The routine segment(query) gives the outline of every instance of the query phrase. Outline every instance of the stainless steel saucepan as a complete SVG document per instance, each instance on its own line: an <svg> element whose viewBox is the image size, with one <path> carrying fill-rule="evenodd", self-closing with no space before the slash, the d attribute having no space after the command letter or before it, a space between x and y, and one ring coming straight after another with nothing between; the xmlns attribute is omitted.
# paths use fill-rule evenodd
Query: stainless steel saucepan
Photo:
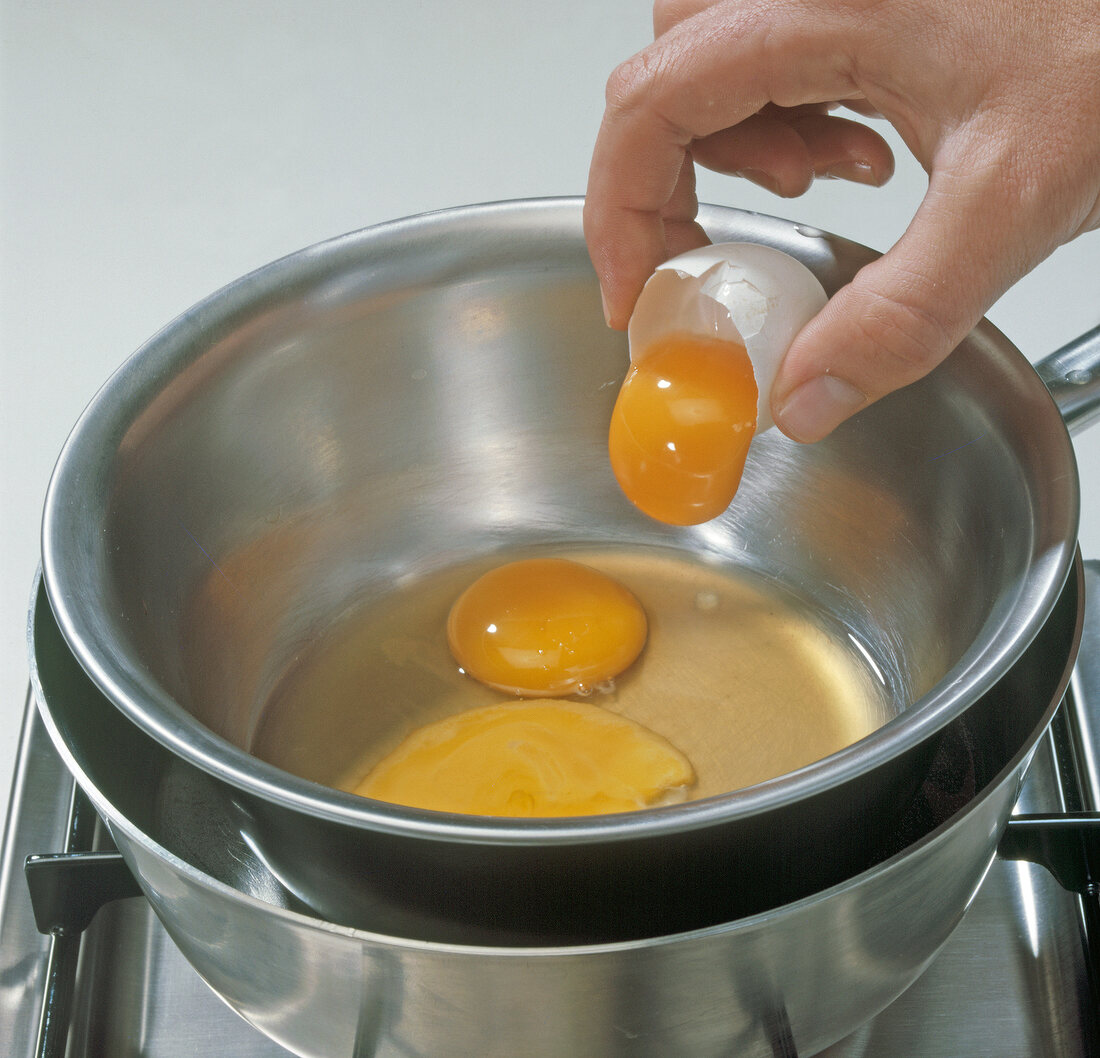
<svg viewBox="0 0 1100 1058"><path fill-rule="evenodd" d="M64 640L104 696L183 766L233 792L223 805L282 882L325 919L409 938L492 942L619 941L710 926L811 896L883 861L912 840L913 807L947 736L984 702L996 737L998 686L1049 618L1073 564L1079 489L1066 423L1038 374L997 330L981 324L931 377L872 406L819 445L799 446L772 432L756 441L737 500L719 520L681 529L652 523L622 498L606 465L606 422L627 361L622 337L605 329L581 233L579 200L501 203L433 214L372 228L298 253L237 281L184 314L129 359L93 400L65 445L47 496L43 533L43 579ZM544 821L475 820L357 799L264 763L248 752L270 697L302 652L356 605L456 563L517 548L579 545L669 548L766 579L851 632L886 676L898 715L860 742L788 775L722 796L627 815ZM874 255L850 242L774 218L709 207L701 219L714 239L762 241L799 256L833 291ZM1076 396L1070 426L1083 423L1098 407L1096 335L1049 363ZM385 705L364 695L365 722Z"/></svg>

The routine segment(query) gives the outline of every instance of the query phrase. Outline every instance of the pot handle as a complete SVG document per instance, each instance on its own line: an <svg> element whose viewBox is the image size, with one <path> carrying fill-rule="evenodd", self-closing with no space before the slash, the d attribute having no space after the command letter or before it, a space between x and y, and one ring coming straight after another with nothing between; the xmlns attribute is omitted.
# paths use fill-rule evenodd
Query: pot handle
<svg viewBox="0 0 1100 1058"><path fill-rule="evenodd" d="M1075 434L1100 417L1100 324L1081 336L1071 341L1035 365L1036 369L1055 400L1071 434Z"/></svg>
<svg viewBox="0 0 1100 1058"><path fill-rule="evenodd" d="M1083 812L1048 815L1016 815L1011 818L999 844L998 853L1005 859L1029 861L1045 867L1064 889L1088 898L1100 895L1100 813Z"/></svg>

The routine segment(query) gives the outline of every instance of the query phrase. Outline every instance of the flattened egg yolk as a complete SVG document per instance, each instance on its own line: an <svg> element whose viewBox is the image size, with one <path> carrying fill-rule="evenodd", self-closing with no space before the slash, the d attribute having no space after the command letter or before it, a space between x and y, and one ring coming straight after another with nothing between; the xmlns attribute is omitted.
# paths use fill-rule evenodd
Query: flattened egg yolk
<svg viewBox="0 0 1100 1058"><path fill-rule="evenodd" d="M687 525L708 521L724 511L737 491L756 424L758 392L753 367L743 346L727 340L675 333L656 340L633 362L624 380L612 414L609 435L609 452L612 469L625 495L643 512L666 524Z"/></svg>
<svg viewBox="0 0 1100 1058"><path fill-rule="evenodd" d="M526 697L554 697L572 694L618 675L638 657L647 637L647 619L639 603L627 589L596 569L565 559L547 558L516 561L493 569L474 582L455 602L447 619L447 637L452 654L467 674L496 689Z"/></svg>
<svg viewBox="0 0 1100 1058"><path fill-rule="evenodd" d="M471 709L418 729L368 773L354 792L360 795L414 807L478 815L542 817L588 815L627 811L684 799L696 778L688 760L664 739L631 720L587 703L536 700Z"/></svg>

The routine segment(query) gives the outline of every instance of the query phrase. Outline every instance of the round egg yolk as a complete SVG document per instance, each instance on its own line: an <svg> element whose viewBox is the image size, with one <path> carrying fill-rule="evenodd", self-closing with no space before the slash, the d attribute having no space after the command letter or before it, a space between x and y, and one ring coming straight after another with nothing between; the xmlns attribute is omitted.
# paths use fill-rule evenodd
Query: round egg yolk
<svg viewBox="0 0 1100 1058"><path fill-rule="evenodd" d="M593 568L564 559L526 559L495 568L474 582L454 603L447 620L447 636L451 652L465 672L477 680L502 691L526 697L558 697L588 689L619 674L635 660L644 646L648 629L645 614L635 597L625 587Z"/></svg>
<svg viewBox="0 0 1100 1058"><path fill-rule="evenodd" d="M627 811L684 799L696 776L688 760L665 740L632 720L587 703L534 700L472 709L420 728L373 768L353 792L364 796L414 807L477 815L542 817L588 815Z"/></svg>
<svg viewBox="0 0 1100 1058"><path fill-rule="evenodd" d="M656 340L630 365L613 410L609 434L609 452L612 469L625 495L643 512L660 521L678 525L696 524L712 519L726 509L737 491L756 424L758 392L752 365L743 346L726 340L676 333Z"/></svg>

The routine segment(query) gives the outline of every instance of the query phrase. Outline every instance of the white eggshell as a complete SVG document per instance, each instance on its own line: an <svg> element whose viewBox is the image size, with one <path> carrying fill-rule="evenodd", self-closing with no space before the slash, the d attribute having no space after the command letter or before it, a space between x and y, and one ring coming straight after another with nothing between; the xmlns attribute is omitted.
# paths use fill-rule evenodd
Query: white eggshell
<svg viewBox="0 0 1100 1058"><path fill-rule="evenodd" d="M666 334L681 332L720 338L744 344L753 367L759 395L756 433L760 433L774 425L770 410L770 391L780 363L796 334L826 304L827 296L819 281L804 264L781 250L761 244L732 242L703 246L662 263L641 292L627 329L631 360L637 360L655 340Z"/></svg>

